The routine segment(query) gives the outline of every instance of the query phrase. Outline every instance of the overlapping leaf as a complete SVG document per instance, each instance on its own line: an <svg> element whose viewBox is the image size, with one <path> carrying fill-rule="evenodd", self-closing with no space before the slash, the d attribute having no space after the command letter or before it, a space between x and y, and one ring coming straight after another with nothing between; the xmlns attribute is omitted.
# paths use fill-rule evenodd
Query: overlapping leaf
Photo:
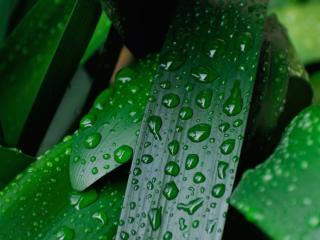
<svg viewBox="0 0 320 240"><path fill-rule="evenodd" d="M227 200L231 192L243 140L262 39L262 34L266 5L265 1L183 1L176 16L162 53L161 64L151 92L155 100L148 104L141 129L140 135L131 170L124 203L117 238L122 239L137 237L143 239L221 239L226 213L228 207Z"/></svg>
<svg viewBox="0 0 320 240"><path fill-rule="evenodd" d="M6 144L15 146L18 142L23 130L25 131L25 137L31 137L31 131L30 126L24 130L27 121L37 124L37 128L32 128L32 135L33 139L38 138L46 129L45 122L50 120L50 115L53 114L58 103L70 78L74 72L86 48L101 10L98 3L84 0L39 0L2 46L0 50L0 99L0 119L5 141ZM41 116L42 120L38 121ZM34 114L30 114L32 110Z"/></svg>

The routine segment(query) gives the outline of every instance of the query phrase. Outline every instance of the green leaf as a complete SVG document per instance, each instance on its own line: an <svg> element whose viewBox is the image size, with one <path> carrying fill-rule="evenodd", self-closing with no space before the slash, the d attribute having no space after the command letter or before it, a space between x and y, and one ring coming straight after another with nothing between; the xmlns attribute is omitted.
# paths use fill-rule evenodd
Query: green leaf
<svg viewBox="0 0 320 240"><path fill-rule="evenodd" d="M231 204L244 214L248 220L254 223L270 236L273 239L303 239L307 240L312 239L318 239L320 235L319 229L320 219L320 206L318 186L319 178L318 170L320 166L319 138L320 130L320 109L317 105L308 108L298 115L287 128L278 147L265 163L261 164L253 170L249 170L243 177L239 185L233 194L231 200Z"/></svg>
<svg viewBox="0 0 320 240"><path fill-rule="evenodd" d="M86 188L103 176L124 163L132 159L132 152L135 148L139 130L144 111L148 98L152 80L155 73L155 68L158 64L158 56L153 56L131 67L123 69L117 74L114 92L110 93L109 98L105 98L105 110L90 113L83 117L80 123L80 129L73 148L72 161L70 161L70 174L72 186L77 190L82 190Z"/></svg>
<svg viewBox="0 0 320 240"><path fill-rule="evenodd" d="M320 105L320 72L318 72L314 73L311 77L311 78L310 82L313 88L314 93L314 97L313 102L318 105Z"/></svg>
<svg viewBox="0 0 320 240"><path fill-rule="evenodd" d="M10 16L14 9L18 1L19 0L1 0L0 3L0 43L2 43L2 41L5 37L8 29L9 19L10 21Z"/></svg>
<svg viewBox="0 0 320 240"><path fill-rule="evenodd" d="M288 33L292 42L296 49L298 53L299 58L306 64L319 61L320 59L320 50L318 46L320 41L320 14L319 16L320 8L320 2L316 0L314 1L285 1L273 0L271 6L270 11L276 13L279 18L280 22L288 29Z"/></svg>
<svg viewBox="0 0 320 240"><path fill-rule="evenodd" d="M120 221L125 223L118 228L117 239L129 239L129 236L144 239L221 239L225 220L225 215L228 208L227 200L231 192L245 131L262 40L262 32L266 9L266 1L247 1L242 4L238 1L209 1L182 1L161 55L161 63L151 91L154 101L148 103L142 125L136 151L134 156ZM136 216L134 221L126 221L132 216Z"/></svg>
<svg viewBox="0 0 320 240"><path fill-rule="evenodd" d="M82 193L76 192L72 189L69 178L69 162L73 141L72 137L66 137L64 141L46 153L19 175L0 193L0 239L6 239L25 240L48 239L112 239L116 231L116 224L119 217L126 181L126 177L118 172L115 176L110 176L97 184L93 187Z"/></svg>
<svg viewBox="0 0 320 240"><path fill-rule="evenodd" d="M24 154L16 149L11 149L5 148L0 146L0 190L11 181L14 177L28 166L34 159L31 157Z"/></svg>
<svg viewBox="0 0 320 240"><path fill-rule="evenodd" d="M101 16L98 22L95 30L82 59L81 62L82 64L86 62L93 54L105 41L107 38L109 31L111 27L111 22L105 13L106 12L102 12Z"/></svg>
<svg viewBox="0 0 320 240"><path fill-rule="evenodd" d="M37 129L33 125L32 132L33 138L36 138L38 132L44 131L41 127L47 119L49 114L53 114L69 80L80 61L89 41L101 11L99 4L83 0L39 0L22 21L2 46L0 50L1 59L0 60L0 118L6 144L13 146L17 144L24 130L27 137L31 137L28 129L24 129L28 120L32 124L37 124ZM41 122L38 118L42 118Z"/></svg>

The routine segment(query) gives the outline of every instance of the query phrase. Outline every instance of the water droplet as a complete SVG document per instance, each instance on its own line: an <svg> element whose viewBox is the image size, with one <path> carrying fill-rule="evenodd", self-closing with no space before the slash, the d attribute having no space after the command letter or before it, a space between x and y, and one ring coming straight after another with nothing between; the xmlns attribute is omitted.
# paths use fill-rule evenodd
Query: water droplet
<svg viewBox="0 0 320 240"><path fill-rule="evenodd" d="M218 175L219 179L224 179L226 176L226 172L229 166L230 165L226 162L220 161L218 163Z"/></svg>
<svg viewBox="0 0 320 240"><path fill-rule="evenodd" d="M216 198L220 198L224 195L225 191L225 185L221 183L219 184L214 185L214 187L212 189L212 196Z"/></svg>
<svg viewBox="0 0 320 240"><path fill-rule="evenodd" d="M122 83L124 83L131 82L133 78L134 79L136 74L134 70L130 68L126 67L127 68L123 68L117 73L116 77L116 81L118 81Z"/></svg>
<svg viewBox="0 0 320 240"><path fill-rule="evenodd" d="M179 113L179 115L182 120L186 120L190 119L193 115L193 110L189 107L182 107Z"/></svg>
<svg viewBox="0 0 320 240"><path fill-rule="evenodd" d="M170 89L171 87L171 82L169 81L164 81L160 83L160 87L163 89Z"/></svg>
<svg viewBox="0 0 320 240"><path fill-rule="evenodd" d="M166 70L173 71L179 69L185 62L186 58L184 54L180 52L176 51L169 51L162 56L161 60L161 64L160 66L164 68Z"/></svg>
<svg viewBox="0 0 320 240"><path fill-rule="evenodd" d="M176 162L170 161L166 164L165 168L165 172L167 175L176 176L178 175L180 171L180 167L179 166Z"/></svg>
<svg viewBox="0 0 320 240"><path fill-rule="evenodd" d="M234 83L232 90L230 95L223 105L223 109L224 113L228 116L234 116L238 114L242 111L243 105L243 100L241 95L240 82L239 80L236 80Z"/></svg>
<svg viewBox="0 0 320 240"><path fill-rule="evenodd" d="M180 102L180 99L178 95L171 93L169 94L164 95L162 99L162 103L165 107L170 108L174 108L178 106Z"/></svg>
<svg viewBox="0 0 320 240"><path fill-rule="evenodd" d="M171 141L168 145L168 149L170 154L172 155L176 155L178 153L179 149L179 142L176 140Z"/></svg>
<svg viewBox="0 0 320 240"><path fill-rule="evenodd" d="M148 164L152 162L153 161L153 157L152 156L148 154L144 154L141 158L141 161L146 164Z"/></svg>
<svg viewBox="0 0 320 240"><path fill-rule="evenodd" d="M161 214L162 208L160 207L158 208L153 208L149 211L148 216L149 222L153 231L155 231L160 227L161 223Z"/></svg>
<svg viewBox="0 0 320 240"><path fill-rule="evenodd" d="M199 142L203 141L209 137L210 135L211 130L211 126L209 124L201 123L191 127L188 131L188 138L193 142Z"/></svg>
<svg viewBox="0 0 320 240"><path fill-rule="evenodd" d="M179 190L175 182L173 181L169 181L171 182L166 183L165 187L163 191L163 195L165 196L167 200L172 200L176 198L179 192Z"/></svg>
<svg viewBox="0 0 320 240"><path fill-rule="evenodd" d="M93 175L96 175L98 173L98 169L99 168L95 167L94 168L93 167L91 171Z"/></svg>
<svg viewBox="0 0 320 240"><path fill-rule="evenodd" d="M240 50L243 52L247 50L252 48L253 46L253 38L251 33L249 32L243 32L245 33L240 33L238 37L237 38L237 43L240 47Z"/></svg>
<svg viewBox="0 0 320 240"><path fill-rule="evenodd" d="M150 132L151 132L156 140L161 140L160 131L160 130L162 126L162 121L161 117L157 116L153 115L155 116L150 116L147 121Z"/></svg>
<svg viewBox="0 0 320 240"><path fill-rule="evenodd" d="M74 238L74 230L68 227L64 226L60 227L56 234L56 238L59 240L73 240Z"/></svg>
<svg viewBox="0 0 320 240"><path fill-rule="evenodd" d="M215 56L220 56L224 51L226 47L226 44L224 40L220 39L214 39L216 40L211 40L204 44L203 49L204 53L211 58L213 58Z"/></svg>
<svg viewBox="0 0 320 240"><path fill-rule="evenodd" d="M233 126L236 127L240 127L243 123L244 122L240 119L238 119L234 121Z"/></svg>
<svg viewBox="0 0 320 240"><path fill-rule="evenodd" d="M81 119L80 124L80 129L83 129L93 126L96 121L96 116L92 114L88 114L86 115Z"/></svg>
<svg viewBox="0 0 320 240"><path fill-rule="evenodd" d="M179 221L179 227L180 231L182 231L186 229L187 227L186 222L185 224L185 219L184 218L180 218Z"/></svg>
<svg viewBox="0 0 320 240"><path fill-rule="evenodd" d="M198 155L194 154L189 154L186 159L185 166L186 170L190 170L195 168L197 165L199 161L199 159Z"/></svg>
<svg viewBox="0 0 320 240"><path fill-rule="evenodd" d="M164 234L163 239L164 240L171 240L173 236L172 232L168 231Z"/></svg>
<svg viewBox="0 0 320 240"><path fill-rule="evenodd" d="M114 152L114 158L116 162L120 164L128 162L132 157L133 153L133 149L130 146L126 145L122 145L121 147L117 148Z"/></svg>
<svg viewBox="0 0 320 240"><path fill-rule="evenodd" d="M120 235L121 240L129 240L129 233L125 232L126 231L122 231L121 230Z"/></svg>
<svg viewBox="0 0 320 240"><path fill-rule="evenodd" d="M107 222L108 218L106 214L107 213L105 213L102 211L97 211L99 212L95 212L92 216L93 219L97 219L102 225L105 225Z"/></svg>
<svg viewBox="0 0 320 240"><path fill-rule="evenodd" d="M193 178L194 183L199 184L199 183L203 183L206 179L206 178L201 172L197 172L197 174L196 172Z"/></svg>
<svg viewBox="0 0 320 240"><path fill-rule="evenodd" d="M212 96L213 94L211 89L207 89L199 92L196 97L196 103L199 107L203 109L207 109L210 105L211 104Z"/></svg>
<svg viewBox="0 0 320 240"><path fill-rule="evenodd" d="M96 147L100 142L102 137L100 133L93 133L89 135L84 139L84 146L89 149L92 149Z"/></svg>
<svg viewBox="0 0 320 240"><path fill-rule="evenodd" d="M208 67L199 66L201 67L192 68L191 73L192 77L196 80L203 83L211 83L219 77L218 73L214 70Z"/></svg>
<svg viewBox="0 0 320 240"><path fill-rule="evenodd" d="M223 123L219 125L219 129L221 132L225 132L230 128L230 124L228 123Z"/></svg>
<svg viewBox="0 0 320 240"><path fill-rule="evenodd" d="M98 193L93 189L83 192L75 192L71 194L70 199L70 204L76 208L78 210L82 209L90 205L96 201L98 197Z"/></svg>
<svg viewBox="0 0 320 240"><path fill-rule="evenodd" d="M226 155L231 153L234 149L235 145L235 140L233 139L229 139L225 140L220 146L220 149L221 153Z"/></svg>
<svg viewBox="0 0 320 240"><path fill-rule="evenodd" d="M193 200L192 200L187 203L179 203L177 206L178 209L186 212L190 215L193 215L203 204L204 200L201 198L197 198Z"/></svg>

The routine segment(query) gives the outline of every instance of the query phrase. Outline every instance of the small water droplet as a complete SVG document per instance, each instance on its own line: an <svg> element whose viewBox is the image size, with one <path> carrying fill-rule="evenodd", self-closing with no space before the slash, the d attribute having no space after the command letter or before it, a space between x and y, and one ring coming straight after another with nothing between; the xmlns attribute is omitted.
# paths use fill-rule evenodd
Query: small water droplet
<svg viewBox="0 0 320 240"><path fill-rule="evenodd" d="M206 179L206 178L201 172L197 172L197 174L196 172L193 178L194 183L199 184L199 183L203 183Z"/></svg>
<svg viewBox="0 0 320 240"><path fill-rule="evenodd" d="M73 240L74 238L74 230L66 226L61 226L63 227L60 227L56 234L56 238L59 240Z"/></svg>
<svg viewBox="0 0 320 240"><path fill-rule="evenodd" d="M161 140L160 130L162 126L162 121L161 117L153 115L154 116L150 116L147 121L150 132L151 132L156 140Z"/></svg>
<svg viewBox="0 0 320 240"><path fill-rule="evenodd" d="M96 147L100 142L102 137L100 133L93 133L89 135L84 139L84 146L89 149L92 149Z"/></svg>
<svg viewBox="0 0 320 240"><path fill-rule="evenodd" d="M179 192L179 190L175 182L173 181L169 181L171 182L166 183L165 187L163 191L163 195L165 196L167 200L172 200L176 198Z"/></svg>
<svg viewBox="0 0 320 240"><path fill-rule="evenodd" d="M221 183L219 184L214 185L214 187L212 189L212 196L216 198L220 198L224 195L225 191L225 185Z"/></svg>
<svg viewBox="0 0 320 240"><path fill-rule="evenodd" d="M160 228L161 222L161 214L162 208L160 207L158 208L153 208L149 211L148 216L149 222L153 231L155 231Z"/></svg>
<svg viewBox="0 0 320 240"><path fill-rule="evenodd" d="M218 73L214 70L208 67L199 66L201 67L192 68L191 73L192 77L196 80L203 83L211 83L219 77Z"/></svg>
<svg viewBox="0 0 320 240"><path fill-rule="evenodd" d="M71 194L70 199L70 204L76 208L78 210L82 209L90 205L96 201L98 197L98 193L93 189L83 192L75 192Z"/></svg>
<svg viewBox="0 0 320 240"><path fill-rule="evenodd" d="M227 155L231 153L234 149L235 145L235 140L233 139L228 139L226 140L220 145L220 149L221 153Z"/></svg>
<svg viewBox="0 0 320 240"><path fill-rule="evenodd" d="M226 162L220 161L218 163L218 175L219 179L225 179L227 170L229 166L230 165Z"/></svg>
<svg viewBox="0 0 320 240"><path fill-rule="evenodd" d="M179 142L176 140L171 141L168 145L168 149L170 154L172 155L176 155L178 153L180 146L179 147Z"/></svg>
<svg viewBox="0 0 320 240"><path fill-rule="evenodd" d="M241 93L240 85L240 81L238 80L236 80L232 88L230 96L228 98L223 105L223 112L228 116L234 116L238 114L242 111L243 105L243 101Z"/></svg>
<svg viewBox="0 0 320 240"><path fill-rule="evenodd" d="M143 156L142 154L141 160L143 163L148 164L152 162L153 161L153 157L152 156L148 154L144 154Z"/></svg>
<svg viewBox="0 0 320 240"><path fill-rule="evenodd" d="M121 147L117 148L114 152L114 158L116 162L120 164L128 162L132 157L133 153L133 149L130 146L126 145L122 145Z"/></svg>
<svg viewBox="0 0 320 240"><path fill-rule="evenodd" d="M211 130L211 126L209 124L201 123L196 125L195 125L188 130L188 138L193 142L199 142L203 141L209 137L210 135Z"/></svg>
<svg viewBox="0 0 320 240"><path fill-rule="evenodd" d="M206 89L199 92L196 97L196 102L197 106L198 106L203 109L207 109L211 104L212 96L213 94L211 89Z"/></svg>
<svg viewBox="0 0 320 240"><path fill-rule="evenodd" d="M167 175L176 176L178 175L180 171L180 167L179 166L176 162L170 161L166 164L165 168L165 172Z"/></svg>
<svg viewBox="0 0 320 240"><path fill-rule="evenodd" d="M193 115L193 110L189 107L182 107L179 113L179 115L182 120L186 120L190 119Z"/></svg>
<svg viewBox="0 0 320 240"><path fill-rule="evenodd" d="M171 93L169 94L164 95L162 99L162 103L165 107L169 108L173 108L177 107L180 103L180 99L178 95Z"/></svg>
<svg viewBox="0 0 320 240"><path fill-rule="evenodd" d="M197 165L199 161L199 159L198 155L194 154L189 154L186 159L186 161L185 166L186 170L190 170L195 168Z"/></svg>

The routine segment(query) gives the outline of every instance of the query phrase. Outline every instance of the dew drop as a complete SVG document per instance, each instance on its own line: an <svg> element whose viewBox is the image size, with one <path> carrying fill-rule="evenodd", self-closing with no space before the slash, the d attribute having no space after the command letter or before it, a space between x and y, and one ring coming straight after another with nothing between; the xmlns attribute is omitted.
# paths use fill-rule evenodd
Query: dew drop
<svg viewBox="0 0 320 240"><path fill-rule="evenodd" d="M232 90L230 95L223 105L223 112L228 116L234 116L238 114L242 111L243 105L243 100L241 95L240 82L239 80L236 80L234 83Z"/></svg>
<svg viewBox="0 0 320 240"><path fill-rule="evenodd" d="M114 152L114 158L117 163L122 164L127 162L131 159L133 154L133 150L130 146L126 145L122 145L121 147L117 148Z"/></svg>
<svg viewBox="0 0 320 240"><path fill-rule="evenodd" d="M182 107L179 113L179 115L180 119L184 120L188 120L189 119L193 116L193 112L192 108L188 107Z"/></svg>
<svg viewBox="0 0 320 240"><path fill-rule="evenodd" d="M195 168L197 165L199 161L199 159L198 155L194 154L189 154L186 159L185 166L186 170L190 170Z"/></svg>
<svg viewBox="0 0 320 240"><path fill-rule="evenodd" d="M190 215L193 215L203 204L204 200L201 198L197 198L193 200L192 200L187 203L179 203L177 206L178 209L186 212Z"/></svg>
<svg viewBox="0 0 320 240"><path fill-rule="evenodd" d="M162 121L161 117L153 115L154 116L150 116L147 121L149 129L149 130L153 135L156 140L161 140L160 130L162 126Z"/></svg>
<svg viewBox="0 0 320 240"><path fill-rule="evenodd" d="M179 149L179 142L176 140L171 141L168 145L168 149L170 154L172 155L176 155L178 153Z"/></svg>
<svg viewBox="0 0 320 240"><path fill-rule="evenodd" d="M201 67L196 67L191 70L191 74L193 78L199 82L206 83L211 83L219 77L218 73L214 70L208 67L199 66Z"/></svg>
<svg viewBox="0 0 320 240"><path fill-rule="evenodd" d="M193 142L199 142L203 141L209 137L210 135L211 130L211 126L209 124L201 123L196 125L195 125L188 130L188 138Z"/></svg>
<svg viewBox="0 0 320 240"><path fill-rule="evenodd" d="M176 176L178 175L180 171L180 167L179 166L176 162L170 161L166 164L165 168L165 172L167 175Z"/></svg>
<svg viewBox="0 0 320 240"><path fill-rule="evenodd" d="M158 208L153 208L149 211L148 216L149 222L153 231L155 231L160 228L161 222L161 214L162 208L160 207Z"/></svg>
<svg viewBox="0 0 320 240"><path fill-rule="evenodd" d="M92 149L96 147L100 142L102 137L100 133L93 133L89 135L84 139L84 146L89 149Z"/></svg>
<svg viewBox="0 0 320 240"><path fill-rule="evenodd" d="M220 150L222 154L228 155L228 154L232 153L233 149L234 151L235 144L235 140L233 139L228 139L224 141L220 146Z"/></svg>
<svg viewBox="0 0 320 240"><path fill-rule="evenodd" d="M171 182L166 183L165 188L164 186L163 194L166 198L168 200L172 200L176 198L179 192L179 190L175 182L173 181L169 181Z"/></svg>
<svg viewBox="0 0 320 240"><path fill-rule="evenodd" d="M219 184L214 185L214 187L212 189L212 196L216 198L220 198L224 195L225 191L225 185L221 183Z"/></svg>
<svg viewBox="0 0 320 240"><path fill-rule="evenodd" d="M213 94L211 89L207 89L199 92L196 97L196 102L197 106L198 106L203 109L207 109L211 104L212 96Z"/></svg>
<svg viewBox="0 0 320 240"><path fill-rule="evenodd" d="M180 103L180 99L178 95L171 93L169 94L164 95L162 99L162 103L165 107L169 108L173 108L177 107Z"/></svg>

